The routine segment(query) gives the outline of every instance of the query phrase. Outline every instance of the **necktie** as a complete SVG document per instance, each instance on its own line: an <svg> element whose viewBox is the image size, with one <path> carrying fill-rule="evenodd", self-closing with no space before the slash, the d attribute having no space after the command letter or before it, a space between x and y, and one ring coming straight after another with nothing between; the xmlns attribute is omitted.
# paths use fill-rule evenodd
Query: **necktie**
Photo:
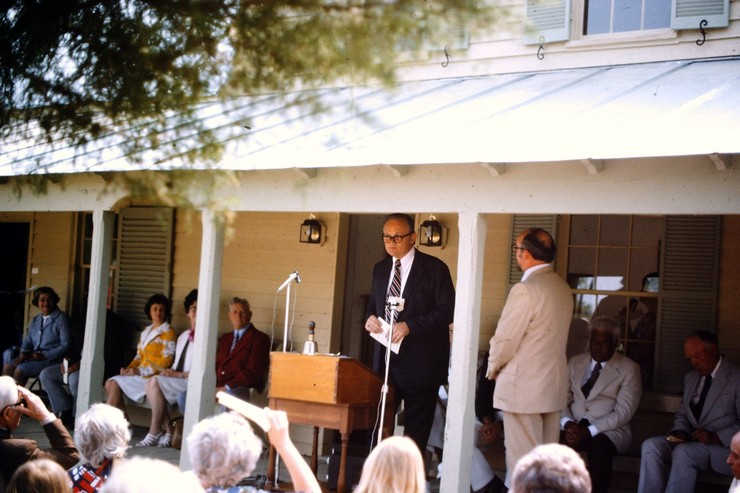
<svg viewBox="0 0 740 493"><path fill-rule="evenodd" d="M394 273L393 277L388 294L388 298L395 297L399 297L401 293L401 275L400 266L401 268L400 260L395 260L394 267ZM390 323L391 315L391 308L389 303L386 303L385 320Z"/></svg>
<svg viewBox="0 0 740 493"><path fill-rule="evenodd" d="M699 419L701 415L706 398L707 395L712 382L712 375L707 375L704 379L704 384L701 391L699 399L696 403L690 403L690 407L696 418Z"/></svg>
<svg viewBox="0 0 740 493"><path fill-rule="evenodd" d="M235 332L230 349L229 353L233 352L234 349L238 342L240 338L240 334L239 332Z"/></svg>
<svg viewBox="0 0 740 493"><path fill-rule="evenodd" d="M591 374L588 379L581 388L584 396L588 397L590 392L599 376L602 367L600 362L597 362Z"/></svg>

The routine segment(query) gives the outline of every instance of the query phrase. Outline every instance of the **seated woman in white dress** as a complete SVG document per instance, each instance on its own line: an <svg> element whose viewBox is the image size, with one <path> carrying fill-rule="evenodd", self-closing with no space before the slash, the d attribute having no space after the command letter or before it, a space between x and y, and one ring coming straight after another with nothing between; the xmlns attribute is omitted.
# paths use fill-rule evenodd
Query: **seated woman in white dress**
<svg viewBox="0 0 740 493"><path fill-rule="evenodd" d="M105 382L105 387L107 394L107 404L111 405L125 411L123 393L134 402L143 403L145 396L145 386L147 379L171 366L175 355L175 333L168 323L171 312L171 304L168 298L162 294L155 294L150 297L145 306L145 312L150 319L152 323L143 330L137 348L137 354L128 366L120 369L120 375L112 377ZM152 437L148 436L136 446L149 446L157 443L160 437Z"/></svg>
<svg viewBox="0 0 740 493"><path fill-rule="evenodd" d="M191 357L195 333L195 326L197 310L197 289L193 289L186 297L184 303L185 311L190 322L190 329L185 331L178 337L174 362L172 368L167 369L149 379L145 385L146 396L152 408L152 417L149 431L147 436L157 437L159 447L170 447L172 443L172 435L171 422L168 410L168 405L174 405L181 393L187 390L188 378L191 365Z"/></svg>

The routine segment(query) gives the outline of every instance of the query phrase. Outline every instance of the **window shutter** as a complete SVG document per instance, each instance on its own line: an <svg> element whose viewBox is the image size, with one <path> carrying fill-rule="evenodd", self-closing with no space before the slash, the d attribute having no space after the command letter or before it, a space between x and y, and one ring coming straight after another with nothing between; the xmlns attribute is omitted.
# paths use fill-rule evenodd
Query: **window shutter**
<svg viewBox="0 0 740 493"><path fill-rule="evenodd" d="M170 296L173 225L173 208L163 208L135 207L124 209L120 212L118 238L118 271L116 281L116 294L114 309L119 315L143 327L150 323L144 312L145 303L152 294L161 293Z"/></svg>
<svg viewBox="0 0 740 493"><path fill-rule="evenodd" d="M661 297L659 308L659 328L654 389L665 392L678 393L683 389L684 374L691 369L684 357L683 344L687 335L698 328L715 332L715 321L720 238L720 217L684 216L668 216L666 220L665 245L660 289Z"/></svg>
<svg viewBox="0 0 740 493"><path fill-rule="evenodd" d="M705 28L712 28L727 27L729 24L729 0L672 0L671 13L671 28L676 30L687 29L692 29L699 30L701 21L706 20Z"/></svg>
<svg viewBox="0 0 740 493"><path fill-rule="evenodd" d="M571 0L527 0L526 7L526 17L524 39L524 44L540 44L561 41L567 41L570 37L570 22Z"/></svg>
<svg viewBox="0 0 740 493"><path fill-rule="evenodd" d="M437 34L433 36L429 35L425 35L422 42L422 50L427 51L444 51L446 47L457 50L467 49L469 46L469 36L468 31L464 25L453 23L446 24L440 27Z"/></svg>
<svg viewBox="0 0 740 493"><path fill-rule="evenodd" d="M549 232L557 242L557 215L514 215L512 223L511 244L514 244L518 235L523 231L530 228L542 228ZM516 257L510 250L509 284L510 287L519 282L523 274L516 263Z"/></svg>

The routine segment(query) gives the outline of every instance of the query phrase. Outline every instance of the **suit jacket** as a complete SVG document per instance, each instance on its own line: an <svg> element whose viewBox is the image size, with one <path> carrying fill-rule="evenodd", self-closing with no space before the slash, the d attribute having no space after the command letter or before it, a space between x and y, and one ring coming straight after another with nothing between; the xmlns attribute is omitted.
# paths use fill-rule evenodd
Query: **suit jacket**
<svg viewBox="0 0 740 493"><path fill-rule="evenodd" d="M568 384L567 377L566 347L573 308L573 300L569 285L550 267L545 267L531 273L524 282L518 283L512 287L504 307L495 333L490 342L488 377L495 377L494 407L511 413L541 413L560 412L566 405Z"/></svg>
<svg viewBox="0 0 740 493"><path fill-rule="evenodd" d="M404 385L419 388L437 387L446 382L449 362L449 325L453 322L455 295L454 286L447 265L440 260L417 250L401 296L405 300L403 310L397 313L397 322L406 322L410 332L403 340L398 354L391 353L390 371L396 382L404 382ZM385 318L385 303L393 261L393 257L389 256L374 266L372 287L365 316L365 320L372 315Z"/></svg>
<svg viewBox="0 0 740 493"><path fill-rule="evenodd" d="M230 350L234 337L233 331L222 336L219 341L216 358L217 387L228 385L232 388L243 387L252 387L262 392L265 386L265 378L269 369L270 339L267 335L259 331L250 323L248 328L231 353Z"/></svg>
<svg viewBox="0 0 740 493"><path fill-rule="evenodd" d="M630 421L636 411L640 401L642 389L639 365L621 354L615 353L602 369L588 397L584 397L581 388L584 376L590 367L591 359L590 353L583 353L572 358L568 364L569 379L568 404L562 411L562 416L577 422L585 418L601 433L605 434L612 442L619 453L626 451L631 443Z"/></svg>
<svg viewBox="0 0 740 493"><path fill-rule="evenodd" d="M725 448L729 448L732 437L740 430L740 369L724 357L708 392L700 418L698 421L689 407L690 398L700 379L700 374L692 370L685 376L683 400L674 420L674 429L681 430L690 433L696 429L701 428L717 434Z"/></svg>
<svg viewBox="0 0 740 493"><path fill-rule="evenodd" d="M21 465L28 461L45 458L59 463L65 470L71 468L80 460L80 456L74 445L72 438L60 420L57 419L42 427L51 445L51 449L40 449L35 440L12 438L7 430L0 430L0 469L6 485L10 480L13 474Z"/></svg>

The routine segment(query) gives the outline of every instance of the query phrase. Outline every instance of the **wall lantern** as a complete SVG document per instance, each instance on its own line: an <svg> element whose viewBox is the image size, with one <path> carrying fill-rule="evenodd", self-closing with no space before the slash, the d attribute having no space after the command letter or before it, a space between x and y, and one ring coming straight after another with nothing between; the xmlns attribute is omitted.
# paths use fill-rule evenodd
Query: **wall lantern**
<svg viewBox="0 0 740 493"><path fill-rule="evenodd" d="M434 215L430 215L428 220L424 221L421 225L419 231L419 241L421 245L431 247L443 247L445 229L442 224L438 221Z"/></svg>
<svg viewBox="0 0 740 493"><path fill-rule="evenodd" d="M312 213L310 217L303 222L300 229L300 237L299 239L301 243L320 244L322 241L322 228L321 224Z"/></svg>

